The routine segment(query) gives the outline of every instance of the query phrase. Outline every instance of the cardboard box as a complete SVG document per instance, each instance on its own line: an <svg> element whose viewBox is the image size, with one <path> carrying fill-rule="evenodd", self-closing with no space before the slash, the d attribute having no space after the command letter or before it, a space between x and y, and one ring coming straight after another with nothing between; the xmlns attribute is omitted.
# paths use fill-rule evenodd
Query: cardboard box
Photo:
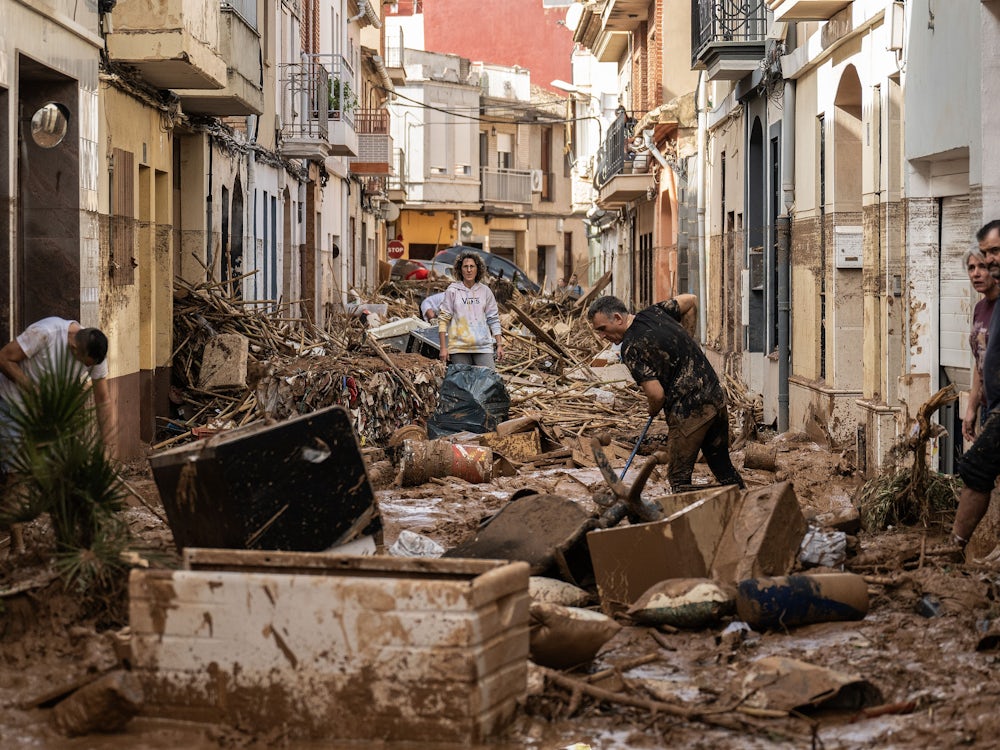
<svg viewBox="0 0 1000 750"><path fill-rule="evenodd" d="M712 576L716 581L734 583L750 578L786 575L794 567L807 526L790 481L776 484L744 492L739 511L730 520L719 543L712 565Z"/></svg>
<svg viewBox="0 0 1000 750"><path fill-rule="evenodd" d="M734 486L671 495L658 499L668 517L660 521L590 531L587 538L603 609L610 614L630 606L650 587L660 581L673 578L711 578L720 583L736 584L745 578L787 574L792 568L806 530L806 525L790 482L783 482L756 490L741 492Z"/></svg>
<svg viewBox="0 0 1000 750"><path fill-rule="evenodd" d="M130 579L130 615L134 669L143 684L148 715L198 721L219 721L262 733L282 726L294 737L344 740L479 743L501 730L526 692L529 624L528 565L495 561L406 559L383 557L350 557L325 554L187 549L184 570L134 570Z"/></svg>
<svg viewBox="0 0 1000 750"><path fill-rule="evenodd" d="M588 532L587 538L598 589L605 612L611 614L632 605L651 585L670 578L709 578L712 563L726 524L740 502L740 491L734 485L671 495L658 499L665 512L672 515L661 521L628 525Z"/></svg>

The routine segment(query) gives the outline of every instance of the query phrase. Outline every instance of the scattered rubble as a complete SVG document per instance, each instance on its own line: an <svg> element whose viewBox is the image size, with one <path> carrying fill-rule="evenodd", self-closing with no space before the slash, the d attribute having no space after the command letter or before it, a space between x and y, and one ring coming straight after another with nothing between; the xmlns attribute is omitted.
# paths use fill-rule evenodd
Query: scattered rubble
<svg viewBox="0 0 1000 750"><path fill-rule="evenodd" d="M346 315L328 329L227 297L220 285L177 287L176 409L151 460L156 481L138 479L130 524L146 524L184 556L179 567L144 558L131 576L130 629L115 630L115 659L137 678L141 693L111 699L116 712L217 722L253 737L309 737L478 743L496 739L555 748L583 738L606 747L612 725L632 733L615 747L708 743L721 747L892 744L903 748L993 741L990 707L1000 693L988 679L1000 638L996 624L997 571L990 560L957 566L929 553L930 527L879 532L861 522L850 457L793 435L770 436L761 427L760 401L726 376L734 447L750 490L707 485L708 470L696 467L700 490L676 495L663 478L663 421L646 422L644 402L615 356L598 341L581 315L588 300L527 299L508 289L504 326L509 355L498 369L510 405L503 418L477 419L428 441L445 368L412 348L416 306L428 283L392 281L369 300L385 322L373 337L360 315ZM31 606L55 584L39 577L29 588L8 578L0 586L1 603L26 625L0 620L0 642L28 637ZM109 720L82 726L82 731L133 731ZM53 702L22 708L53 721ZM212 367L212 350L241 352L247 358L224 356ZM910 520L895 503L884 518ZM983 717L971 729L966 716L978 706ZM901 487L878 492L897 503ZM0 666L28 662L28 651ZM167 523L155 517L158 494Z"/></svg>

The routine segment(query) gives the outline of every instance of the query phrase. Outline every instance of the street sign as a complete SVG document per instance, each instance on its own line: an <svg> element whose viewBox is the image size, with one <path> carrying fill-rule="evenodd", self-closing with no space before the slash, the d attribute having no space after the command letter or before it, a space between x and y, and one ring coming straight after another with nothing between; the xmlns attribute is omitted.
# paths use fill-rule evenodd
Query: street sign
<svg viewBox="0 0 1000 750"><path fill-rule="evenodd" d="M404 243L398 240L392 240L388 242L387 247L388 257L391 259L397 259L402 257L404 252Z"/></svg>

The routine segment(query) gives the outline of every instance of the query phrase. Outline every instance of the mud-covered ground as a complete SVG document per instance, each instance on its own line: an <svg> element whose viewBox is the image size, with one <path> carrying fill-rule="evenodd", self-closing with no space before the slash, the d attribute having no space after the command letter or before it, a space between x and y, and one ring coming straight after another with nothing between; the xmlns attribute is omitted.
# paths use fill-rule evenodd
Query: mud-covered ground
<svg viewBox="0 0 1000 750"><path fill-rule="evenodd" d="M726 623L696 632L655 632L643 627L625 626L603 649L594 663L574 676L642 661L640 666L618 670L609 681L625 681L633 695L695 709L703 715L725 719L731 728L578 697L541 680L540 670L532 670L532 693L505 734L487 747L494 749L535 748L549 750L581 742L594 748L856 748L995 747L1000 733L1000 682L995 677L998 652L975 650L983 631L1000 612L996 588L1000 572L985 565L958 565L925 553L944 538L943 528L911 528L859 534L846 568L867 576L871 608L863 621L816 624L785 632L722 637ZM117 663L115 644L127 635L126 622L95 618L40 564L50 537L43 521L27 527L27 554L13 557L8 544L0 550L0 612L0 747L7 748L297 748L376 747L371 743L306 743L287 739L280 726L265 736L245 734L229 727L186 724L139 717L118 734L65 739L49 727L50 709L33 705L54 688L109 669ZM495 480L491 485L470 485L458 480L436 480L415 488L381 490L377 493L388 547L403 529L414 530L449 548L472 536L481 520L500 510L514 492L523 488L572 498L590 508L592 490L604 487L598 470L557 467ZM777 718L731 711L739 702L742 681L753 661L764 656L787 656L862 677L880 691L883 704L900 704L894 713L871 717L845 711ZM744 471L749 488L789 479L807 518L850 503L858 481L850 472L850 458L794 436L778 436L777 471ZM140 498L129 498L128 521L137 538L154 551L154 565L175 565L178 560L152 478L144 464L135 463L125 477ZM925 594L940 604L939 616L924 617L917 608ZM655 476L644 494L654 497L666 487ZM711 477L700 463L694 481L708 483ZM734 453L735 463L742 465L743 452ZM635 440L635 434L624 433L621 441Z"/></svg>

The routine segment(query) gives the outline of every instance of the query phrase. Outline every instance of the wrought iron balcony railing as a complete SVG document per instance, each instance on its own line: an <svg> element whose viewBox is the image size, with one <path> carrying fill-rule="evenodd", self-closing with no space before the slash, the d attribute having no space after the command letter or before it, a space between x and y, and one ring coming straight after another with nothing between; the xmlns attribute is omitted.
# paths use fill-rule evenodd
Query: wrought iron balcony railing
<svg viewBox="0 0 1000 750"><path fill-rule="evenodd" d="M765 0L692 0L692 65L698 67L703 59L705 50L709 45L730 42L745 43L764 42L767 30L767 8Z"/></svg>
<svg viewBox="0 0 1000 750"><path fill-rule="evenodd" d="M601 187L613 178L624 171L627 155L626 146L637 121L629 116L623 111L619 111L615 120L610 126L607 134L598 152L594 183L597 188Z"/></svg>
<svg viewBox="0 0 1000 750"><path fill-rule="evenodd" d="M349 161L351 172L358 174L371 174L388 175L392 169L393 140L390 134L389 114L386 110L374 109L362 109L355 112L355 128L358 138L358 155Z"/></svg>
<svg viewBox="0 0 1000 750"><path fill-rule="evenodd" d="M281 65L283 137L290 138L328 139L330 121L345 121L353 126L353 112L357 105L357 98L353 88L353 72L341 55L312 55L304 54L300 63Z"/></svg>

